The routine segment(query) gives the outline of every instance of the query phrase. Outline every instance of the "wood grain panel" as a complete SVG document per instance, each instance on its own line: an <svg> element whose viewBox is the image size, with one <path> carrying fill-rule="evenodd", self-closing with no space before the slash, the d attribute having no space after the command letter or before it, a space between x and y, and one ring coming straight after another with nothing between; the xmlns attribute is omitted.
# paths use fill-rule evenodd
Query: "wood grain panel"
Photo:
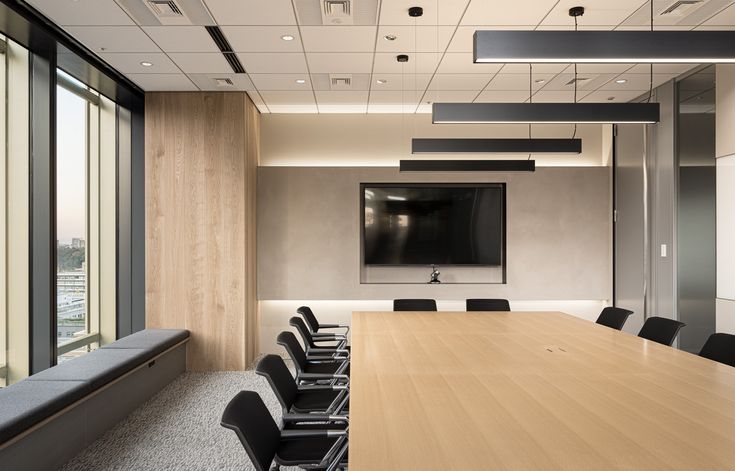
<svg viewBox="0 0 735 471"><path fill-rule="evenodd" d="M255 295L255 178L259 149L257 137L258 112L245 93L149 93L146 97L146 323L148 327L172 327L189 329L192 333L188 355L188 367L192 370L240 370L246 368L257 352L257 301Z"/></svg>
<svg viewBox="0 0 735 471"><path fill-rule="evenodd" d="M436 313L357 312L353 314L350 415L350 469L356 471L414 469L431 470L474 469L602 470L623 469L729 470L735 462L735 368L560 313Z"/></svg>

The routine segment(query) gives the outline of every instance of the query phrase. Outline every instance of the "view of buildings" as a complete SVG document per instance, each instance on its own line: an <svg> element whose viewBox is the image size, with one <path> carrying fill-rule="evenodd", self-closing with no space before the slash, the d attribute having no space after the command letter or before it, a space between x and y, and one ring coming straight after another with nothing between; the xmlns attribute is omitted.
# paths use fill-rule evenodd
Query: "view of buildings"
<svg viewBox="0 0 735 471"><path fill-rule="evenodd" d="M86 263L85 240L81 238L73 238L70 244L57 242L57 345L61 345L86 332Z"/></svg>

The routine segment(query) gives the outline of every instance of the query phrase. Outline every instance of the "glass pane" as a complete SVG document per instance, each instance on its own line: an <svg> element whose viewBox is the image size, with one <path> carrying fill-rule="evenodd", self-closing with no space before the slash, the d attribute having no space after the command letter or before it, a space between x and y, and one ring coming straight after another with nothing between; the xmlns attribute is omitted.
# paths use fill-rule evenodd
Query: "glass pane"
<svg viewBox="0 0 735 471"><path fill-rule="evenodd" d="M56 210L57 250L57 345L62 345L88 333L87 284L87 254L86 245L87 223L87 150L88 136L87 101L61 87L57 87L57 126L56 185L57 206ZM59 356L59 362L86 352L85 348Z"/></svg>

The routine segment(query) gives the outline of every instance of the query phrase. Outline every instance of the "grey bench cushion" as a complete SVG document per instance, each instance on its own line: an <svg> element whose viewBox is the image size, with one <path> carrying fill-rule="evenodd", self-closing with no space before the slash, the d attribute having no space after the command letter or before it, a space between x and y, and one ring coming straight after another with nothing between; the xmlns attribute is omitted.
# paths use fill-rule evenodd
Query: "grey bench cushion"
<svg viewBox="0 0 735 471"><path fill-rule="evenodd" d="M60 364L54 367L45 370L31 376L25 381L85 381L91 383L92 389L97 389L138 366L146 361L146 351L142 349L98 349L77 358Z"/></svg>
<svg viewBox="0 0 735 471"><path fill-rule="evenodd" d="M147 355L151 358L161 353L189 337L189 331L177 329L147 329L132 334L112 343L102 347L102 349L142 349L147 351Z"/></svg>
<svg viewBox="0 0 735 471"><path fill-rule="evenodd" d="M34 381L24 380L4 388L0 388L0 444L17 435L39 422L56 413L80 399L92 391L91 384L80 381Z"/></svg>

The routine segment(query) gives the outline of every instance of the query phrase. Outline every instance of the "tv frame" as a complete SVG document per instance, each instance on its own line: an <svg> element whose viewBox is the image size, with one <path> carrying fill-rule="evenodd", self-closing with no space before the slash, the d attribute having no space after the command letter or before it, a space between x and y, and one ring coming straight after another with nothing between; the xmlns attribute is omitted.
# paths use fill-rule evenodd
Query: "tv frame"
<svg viewBox="0 0 735 471"><path fill-rule="evenodd" d="M431 267L432 264L365 264L365 188L454 188L467 188L500 187L502 191L502 226L501 265L485 264L445 264L435 265L439 267L453 267L466 268L489 267L502 269L502 278L504 284L506 279L507 251L507 182L449 183L405 183L401 182L373 183L360 182L360 206L359 210L360 216L360 262L362 267Z"/></svg>

